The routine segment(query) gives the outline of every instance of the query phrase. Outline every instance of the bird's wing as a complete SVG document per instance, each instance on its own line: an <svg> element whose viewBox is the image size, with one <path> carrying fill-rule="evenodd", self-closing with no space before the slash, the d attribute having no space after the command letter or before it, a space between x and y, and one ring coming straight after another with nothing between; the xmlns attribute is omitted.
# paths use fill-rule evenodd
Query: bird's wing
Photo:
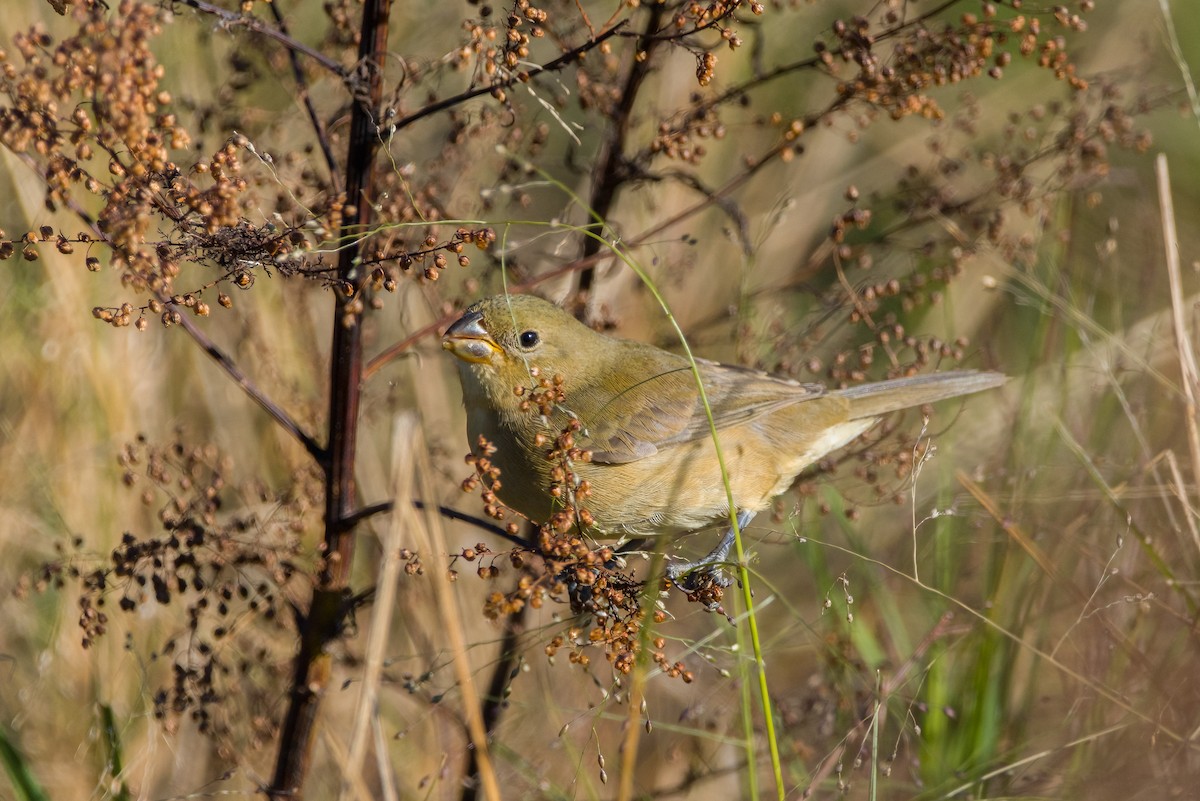
<svg viewBox="0 0 1200 801"><path fill-rule="evenodd" d="M584 425L580 445L591 451L593 462L616 464L634 461L654 454L663 446L691 441L711 436L709 423L689 363L681 359L639 382L603 399L597 398L577 416ZM805 384L754 370L697 360L715 425L719 431L750 420L787 405L825 395L825 388L818 384Z"/></svg>

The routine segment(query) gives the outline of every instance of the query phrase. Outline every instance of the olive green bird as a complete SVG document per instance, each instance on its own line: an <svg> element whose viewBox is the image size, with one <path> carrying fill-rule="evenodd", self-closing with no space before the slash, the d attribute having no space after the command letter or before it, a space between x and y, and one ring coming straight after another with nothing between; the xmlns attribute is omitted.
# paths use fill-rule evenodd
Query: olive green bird
<svg viewBox="0 0 1200 801"><path fill-rule="evenodd" d="M590 483L590 495L583 503L594 519L591 535L615 538L678 535L729 520L730 509L710 428L689 359L648 344L610 337L592 330L555 305L533 296L501 295L475 302L445 333L442 346L457 357L470 442L475 449L481 436L496 448L489 461L501 469L499 499L532 520L544 523L563 503L550 494L555 463L545 453L572 419L578 420L577 445L592 456L571 466L578 479ZM791 485L801 470L854 440L887 413L997 387L1007 379L993 372L957 371L897 379L834 390L745 368L696 360L728 472L735 510L741 527ZM528 408L517 388L536 388L536 377L562 376L563 399L548 418ZM723 562L733 541L732 528L718 547L701 562L672 566L672 579L699 566Z"/></svg>

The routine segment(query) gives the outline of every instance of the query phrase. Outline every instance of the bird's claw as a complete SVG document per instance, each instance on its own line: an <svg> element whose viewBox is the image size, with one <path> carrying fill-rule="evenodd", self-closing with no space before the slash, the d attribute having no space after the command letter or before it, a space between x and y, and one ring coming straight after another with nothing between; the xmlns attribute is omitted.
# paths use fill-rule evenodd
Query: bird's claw
<svg viewBox="0 0 1200 801"><path fill-rule="evenodd" d="M723 611L721 606L726 588L733 584L733 578L717 564L699 564L691 563L669 566L665 574L672 584L682 590L691 602L700 603L709 612Z"/></svg>
<svg viewBox="0 0 1200 801"><path fill-rule="evenodd" d="M718 564L702 563L686 563L668 566L665 572L666 576L674 585L678 586L686 592L694 592L711 585L723 588L727 588L734 583L734 579Z"/></svg>

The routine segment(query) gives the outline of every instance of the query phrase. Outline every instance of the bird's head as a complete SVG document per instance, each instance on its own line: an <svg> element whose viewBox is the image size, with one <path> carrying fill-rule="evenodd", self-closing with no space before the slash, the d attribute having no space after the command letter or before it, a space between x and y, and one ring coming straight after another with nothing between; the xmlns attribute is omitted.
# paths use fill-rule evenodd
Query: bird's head
<svg viewBox="0 0 1200 801"><path fill-rule="evenodd" d="M478 301L466 310L462 317L449 327L442 338L443 347L461 360L460 366L465 385L468 377L482 385L494 402L502 398L513 398L513 387L530 385L531 376L550 378L556 375L578 374L582 354L603 345L606 340L563 310L544 300L529 295L498 295Z"/></svg>

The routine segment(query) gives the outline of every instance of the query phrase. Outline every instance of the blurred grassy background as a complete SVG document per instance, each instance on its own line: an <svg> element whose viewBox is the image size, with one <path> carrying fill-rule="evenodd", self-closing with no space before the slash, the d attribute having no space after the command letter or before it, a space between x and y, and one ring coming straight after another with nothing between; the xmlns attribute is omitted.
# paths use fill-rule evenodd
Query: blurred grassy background
<svg viewBox="0 0 1200 801"><path fill-rule="evenodd" d="M966 362L1014 376L1006 389L939 412L928 433L937 451L914 480L888 479L902 503L879 500L849 462L749 530L791 798L810 786L823 798L1188 798L1199 784L1200 670L1196 626L1200 538L1154 179L1153 154L1166 153L1171 167L1191 334L1197 286L1200 138L1165 38L1159 3L1102 3L1072 47L1084 74L1107 74L1132 98L1174 89L1173 101L1137 120L1155 136L1147 154L1111 150L1111 173L1101 185L1064 188L1043 227L1011 214L1035 236L1028 263L982 247L940 302L905 313L910 332L970 340ZM117 453L138 435L212 446L233 459L232 501L244 509L306 467L306 457L179 330L117 331L94 321L89 309L125 299L116 273L86 273L75 258L47 252L39 262L6 261L0 271L0 590L4 590L2 725L54 798L117 797L112 750L122 751L126 782L143 798L252 794L271 768L272 742L205 739L185 722L171 735L150 714L164 666L146 656L183 625L171 607L143 606L135 616L114 614L109 636L81 650L75 589L11 596L72 535L99 564L125 531L153 532L156 522L137 491L123 489ZM1044 71L1015 67L1003 81L942 89L938 96L952 116L976 106L973 129L917 121L814 130L803 155L760 174L737 194L755 251L747 257L717 209L657 233L636 255L656 276L701 355L779 368L858 347L861 332L821 307L829 263L814 257L850 183L874 201L876 231L888 228L887 200L909 164L929 165L931 139L949 153L999 137L1011 116L1065 96ZM626 709L602 659L586 670L541 655L568 610L552 607L531 615L522 641L528 647L493 746L511 798L611 797L595 766L601 754L613 769ZM746 768L739 739L745 652L728 622L673 598L661 634L695 674L694 683L652 678L637 780L649 797L740 797ZM449 777L466 756L441 618L428 587L446 558L425 550L426 580L402 579L385 656L378 742L403 797L458 797ZM321 429L330 302L322 289L262 279L203 325L263 387L315 432ZM477 504L457 490L466 446L454 370L432 336L380 371L366 389L359 486L368 503L391 495L392 429L399 410L419 411L440 500L474 512ZM368 352L375 352L440 318L448 305L500 288L497 269L472 268L432 284L406 283L369 326ZM525 207L500 205L486 213L527 275L544 271L575 254L569 232L506 221L584 218L554 187L531 186ZM190 16L171 23L156 48L180 99L217 97L230 53L243 42ZM361 637L347 642L321 731L311 798L336 792L366 647ZM665 324L620 264L602 267L594 297L624 335L670 343ZM72 231L78 224L44 210L41 187L17 158L0 153L0 225L11 235L46 223ZM299 141L289 86L265 76L252 106L223 112L278 153ZM477 613L491 586L464 564L456 589L477 683L485 687L502 631ZM696 198L669 184L629 192L607 222L630 237L694 204ZM426 44L457 24L461 9L403 6L392 49L434 60ZM807 40L855 5L824 2L773 14L771 45ZM674 109L695 88L694 62L680 54L653 76L653 98ZM905 272L919 261L924 229L897 233L877 256L873 275ZM709 148L713 183L762 131L747 120ZM1200 63L1200 14L1190 3L1171 4L1186 69ZM559 180L579 190L585 179L565 165L580 154L564 135L552 136L544 159ZM397 164L421 160L440 147L437 131L420 129L391 148ZM5 10L0 40L40 20L58 26L46 7L31 3ZM380 559L381 521L361 538L361 585L371 583ZM463 175L445 194L479 215L479 184ZM446 534L450 554L483 536L456 524ZM291 647L281 631L267 644L284 673ZM825 94L829 83L810 77L779 92ZM212 148L232 132L220 119L197 149ZM315 544L321 525L317 511L298 534ZM867 721L878 700L878 747L873 753ZM701 535L681 544L688 551L708 550ZM539 288L552 297L568 287L565 279ZM116 733L105 736L104 710L112 710ZM264 681L267 706L283 690Z"/></svg>

